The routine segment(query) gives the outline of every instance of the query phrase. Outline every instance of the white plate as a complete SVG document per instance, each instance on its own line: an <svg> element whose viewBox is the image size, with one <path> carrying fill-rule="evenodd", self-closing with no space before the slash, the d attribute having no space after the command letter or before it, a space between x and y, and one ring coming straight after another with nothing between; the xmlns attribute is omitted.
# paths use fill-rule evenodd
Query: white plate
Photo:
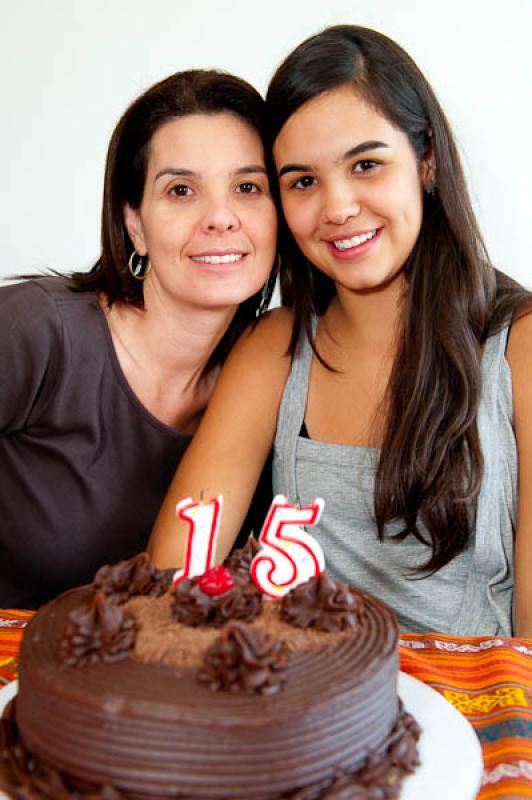
<svg viewBox="0 0 532 800"><path fill-rule="evenodd" d="M478 739L468 720L437 692L413 677L401 672L399 676L398 690L405 707L416 719L423 730L419 743L421 765L414 774L405 778L400 798L406 800L475 800L479 789L483 770L482 750ZM0 690L0 713L11 698L16 694L18 683L14 681ZM9 800L5 794L0 791L0 800Z"/></svg>
<svg viewBox="0 0 532 800"><path fill-rule="evenodd" d="M402 671L399 675L398 691L405 707L415 718L423 730L418 744L421 766L404 780L400 800L475 800L480 787L483 771L482 750L477 735L467 719L435 690Z"/></svg>

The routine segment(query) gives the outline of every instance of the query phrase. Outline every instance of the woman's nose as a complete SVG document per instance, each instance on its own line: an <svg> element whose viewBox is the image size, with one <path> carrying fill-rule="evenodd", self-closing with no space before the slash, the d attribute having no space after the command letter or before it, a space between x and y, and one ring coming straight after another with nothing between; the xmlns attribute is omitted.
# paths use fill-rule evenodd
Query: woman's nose
<svg viewBox="0 0 532 800"><path fill-rule="evenodd" d="M211 233L222 233L238 229L240 225L240 221L237 215L227 200L214 198L207 203L202 223L202 226L205 231Z"/></svg>
<svg viewBox="0 0 532 800"><path fill-rule="evenodd" d="M324 194L322 208L322 216L323 222L341 225L345 223L349 218L359 216L361 209L360 199L352 184L342 182L338 182L325 189Z"/></svg>

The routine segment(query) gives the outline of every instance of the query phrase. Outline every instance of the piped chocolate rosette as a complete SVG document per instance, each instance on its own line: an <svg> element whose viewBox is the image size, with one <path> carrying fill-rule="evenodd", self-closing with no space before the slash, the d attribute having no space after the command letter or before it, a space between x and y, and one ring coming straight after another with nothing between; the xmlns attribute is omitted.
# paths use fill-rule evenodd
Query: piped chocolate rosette
<svg viewBox="0 0 532 800"><path fill-rule="evenodd" d="M250 543L247 550L230 557L223 570L158 590L130 594L122 564L120 578L109 581L115 588L105 593L101 576L94 587L71 591L44 607L28 627L21 651L19 696L8 720L3 722L3 744L0 774L9 774L21 797L66 800L85 796L95 800L237 800L344 800L399 797L402 778L416 767L418 727L402 709L397 695L398 631L395 614L377 599L322 574L299 586L280 600L262 599L243 567L251 562L256 544ZM124 637L128 647L117 661L91 657L66 664L64 642L89 627L87 615L101 640L108 637L113 654L113 636ZM120 612L120 618L106 610L106 603ZM154 586L142 578L136 586Z"/></svg>
<svg viewBox="0 0 532 800"><path fill-rule="evenodd" d="M194 626L205 625L220 627L232 621L249 622L261 613L263 596L251 581L237 581L226 566L212 568L201 576L184 580L175 586L171 614L174 619L187 625Z"/></svg>

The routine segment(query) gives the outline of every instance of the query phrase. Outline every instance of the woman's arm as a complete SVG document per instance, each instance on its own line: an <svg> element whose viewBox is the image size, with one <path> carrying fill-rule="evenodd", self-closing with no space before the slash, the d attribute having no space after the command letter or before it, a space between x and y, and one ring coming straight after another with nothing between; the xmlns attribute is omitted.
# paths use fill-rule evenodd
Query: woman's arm
<svg viewBox="0 0 532 800"><path fill-rule="evenodd" d="M216 556L217 563L221 562L229 552L245 517L263 466L270 451L274 438L280 401L290 366L290 358L286 354L291 332L291 314L285 309L277 309L265 317L254 330L245 333L236 344L222 369L206 413L176 473L157 518L148 548L152 561L160 568L179 566L183 564L186 524L176 518L175 507L180 500L190 497L197 503L202 492L206 501L223 494L224 503Z"/></svg>
<svg viewBox="0 0 532 800"><path fill-rule="evenodd" d="M527 314L512 325L507 354L512 373L514 404L514 422L518 453L519 475L519 508L515 547L515 636L532 637L532 314Z"/></svg>

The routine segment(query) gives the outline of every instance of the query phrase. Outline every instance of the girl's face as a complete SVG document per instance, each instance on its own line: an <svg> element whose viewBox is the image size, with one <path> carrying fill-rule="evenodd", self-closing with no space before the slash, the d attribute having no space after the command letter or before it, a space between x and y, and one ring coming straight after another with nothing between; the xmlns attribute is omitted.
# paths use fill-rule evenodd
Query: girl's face
<svg viewBox="0 0 532 800"><path fill-rule="evenodd" d="M234 307L261 289L267 278L275 258L277 226L276 210L270 194L262 143L256 131L239 117L230 113L209 114L193 114L167 122L158 129L151 140L143 197L139 210L126 205L124 212L126 226L137 251L150 257L152 268L144 283L145 298L157 295L163 302L176 300L180 303L199 308Z"/></svg>
<svg viewBox="0 0 532 800"><path fill-rule="evenodd" d="M341 287L355 291L368 291L388 284L399 275L416 242L421 227L423 186L429 170L428 161L419 163L406 135L347 85L318 96L305 104L289 118L276 139L274 153L280 183L282 204L287 223L298 245L307 258Z"/></svg>

